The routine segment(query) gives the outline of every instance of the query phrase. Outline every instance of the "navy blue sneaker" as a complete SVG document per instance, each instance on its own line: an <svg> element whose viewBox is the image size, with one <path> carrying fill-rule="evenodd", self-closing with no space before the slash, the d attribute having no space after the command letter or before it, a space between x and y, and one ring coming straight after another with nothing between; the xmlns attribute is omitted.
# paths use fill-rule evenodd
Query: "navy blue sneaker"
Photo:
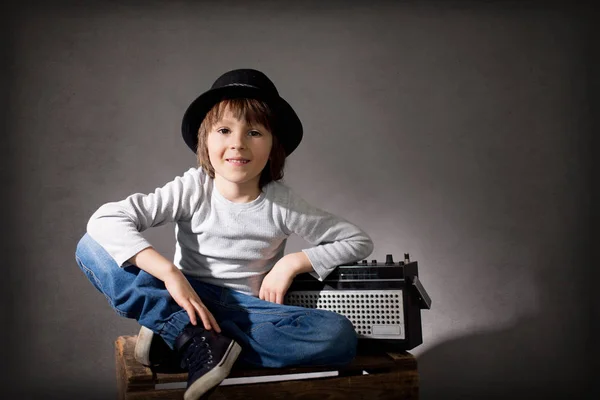
<svg viewBox="0 0 600 400"><path fill-rule="evenodd" d="M184 400L197 400L220 384L228 375L233 365L241 352L241 346L233 340L211 330L206 330L202 327L189 324L176 340L175 346L181 357L180 367L188 371L188 377L187 388L184 394Z"/></svg>

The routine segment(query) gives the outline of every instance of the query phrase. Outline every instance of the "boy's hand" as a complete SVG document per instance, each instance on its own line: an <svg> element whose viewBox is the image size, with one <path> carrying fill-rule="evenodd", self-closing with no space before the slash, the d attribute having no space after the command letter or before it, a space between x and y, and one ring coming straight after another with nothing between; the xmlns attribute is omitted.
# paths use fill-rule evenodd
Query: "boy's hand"
<svg viewBox="0 0 600 400"><path fill-rule="evenodd" d="M259 293L259 298L263 300L279 304L283 304L284 297L292 282L296 275L303 272L309 272L313 270L312 265L306 255L302 252L288 254L281 258L273 267L263 280Z"/></svg>
<svg viewBox="0 0 600 400"><path fill-rule="evenodd" d="M283 304L283 298L291 284L295 275L287 268L278 262L264 278L259 293L259 298L263 300L279 304Z"/></svg>
<svg viewBox="0 0 600 400"><path fill-rule="evenodd" d="M205 329L209 330L213 328L220 334L221 330L214 317L201 300L186 278L181 272L177 270L171 273L163 280L166 288L176 302L188 313L190 320L193 325L197 325L196 312L201 319Z"/></svg>

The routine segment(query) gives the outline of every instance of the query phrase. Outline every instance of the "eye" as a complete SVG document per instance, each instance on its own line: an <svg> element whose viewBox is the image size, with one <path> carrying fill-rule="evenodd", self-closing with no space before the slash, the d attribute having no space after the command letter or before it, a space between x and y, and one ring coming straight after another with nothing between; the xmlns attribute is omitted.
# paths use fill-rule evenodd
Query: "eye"
<svg viewBox="0 0 600 400"><path fill-rule="evenodd" d="M262 136L262 135L259 131L253 130L251 132L250 130L248 134L251 136L258 137L258 136Z"/></svg>
<svg viewBox="0 0 600 400"><path fill-rule="evenodd" d="M228 128L221 128L216 130L218 131L217 132L224 134L225 134L230 132Z"/></svg>

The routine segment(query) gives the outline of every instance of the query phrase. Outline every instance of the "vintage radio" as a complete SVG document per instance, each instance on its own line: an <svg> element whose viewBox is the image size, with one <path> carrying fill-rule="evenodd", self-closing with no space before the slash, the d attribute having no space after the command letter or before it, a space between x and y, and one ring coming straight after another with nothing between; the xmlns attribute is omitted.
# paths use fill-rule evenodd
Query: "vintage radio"
<svg viewBox="0 0 600 400"><path fill-rule="evenodd" d="M353 324L359 339L359 345L382 345L398 350L409 350L422 343L421 309L431 309L431 300L418 278L418 266L416 261L410 261L409 254L404 254L404 261L394 262L392 254L387 254L385 263L364 260L348 265L340 265L322 282L308 273L297 275L284 298L284 304L334 311L347 317Z"/></svg>

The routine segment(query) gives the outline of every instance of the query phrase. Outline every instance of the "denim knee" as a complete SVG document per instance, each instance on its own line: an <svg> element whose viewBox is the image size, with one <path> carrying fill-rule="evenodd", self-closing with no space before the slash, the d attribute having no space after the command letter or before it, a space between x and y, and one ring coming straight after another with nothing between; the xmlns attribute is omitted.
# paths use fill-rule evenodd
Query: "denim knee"
<svg viewBox="0 0 600 400"><path fill-rule="evenodd" d="M75 257L78 264L86 273L92 271L97 275L110 274L114 269L121 269L114 260L99 243L96 242L87 232L79 241L76 248Z"/></svg>
<svg viewBox="0 0 600 400"><path fill-rule="evenodd" d="M90 234L85 233L80 239L77 244L76 251L75 255L79 255L83 253L81 252L84 252L86 247L94 240L88 235Z"/></svg>
<svg viewBox="0 0 600 400"><path fill-rule="evenodd" d="M79 241L77 245L75 254L77 258L82 259L90 256L100 251L102 252L106 251L86 232Z"/></svg>
<svg viewBox="0 0 600 400"><path fill-rule="evenodd" d="M327 329L331 346L329 350L332 357L336 359L339 364L346 364L353 360L356 354L357 345L358 341L358 337L353 325L349 319L342 315L332 312L327 312L328 318Z"/></svg>
<svg viewBox="0 0 600 400"><path fill-rule="evenodd" d="M75 258L78 265L87 278L99 292L103 294L114 311L119 315L128 318L133 318L135 314L119 309L116 303L123 286L115 273L121 272L119 267L109 254L92 238L86 233L78 242L75 254Z"/></svg>
<svg viewBox="0 0 600 400"><path fill-rule="evenodd" d="M76 247L75 256L76 263L93 285L102 293L103 289L99 280L93 270L93 260L90 258L97 252L99 245L86 233L79 241Z"/></svg>

